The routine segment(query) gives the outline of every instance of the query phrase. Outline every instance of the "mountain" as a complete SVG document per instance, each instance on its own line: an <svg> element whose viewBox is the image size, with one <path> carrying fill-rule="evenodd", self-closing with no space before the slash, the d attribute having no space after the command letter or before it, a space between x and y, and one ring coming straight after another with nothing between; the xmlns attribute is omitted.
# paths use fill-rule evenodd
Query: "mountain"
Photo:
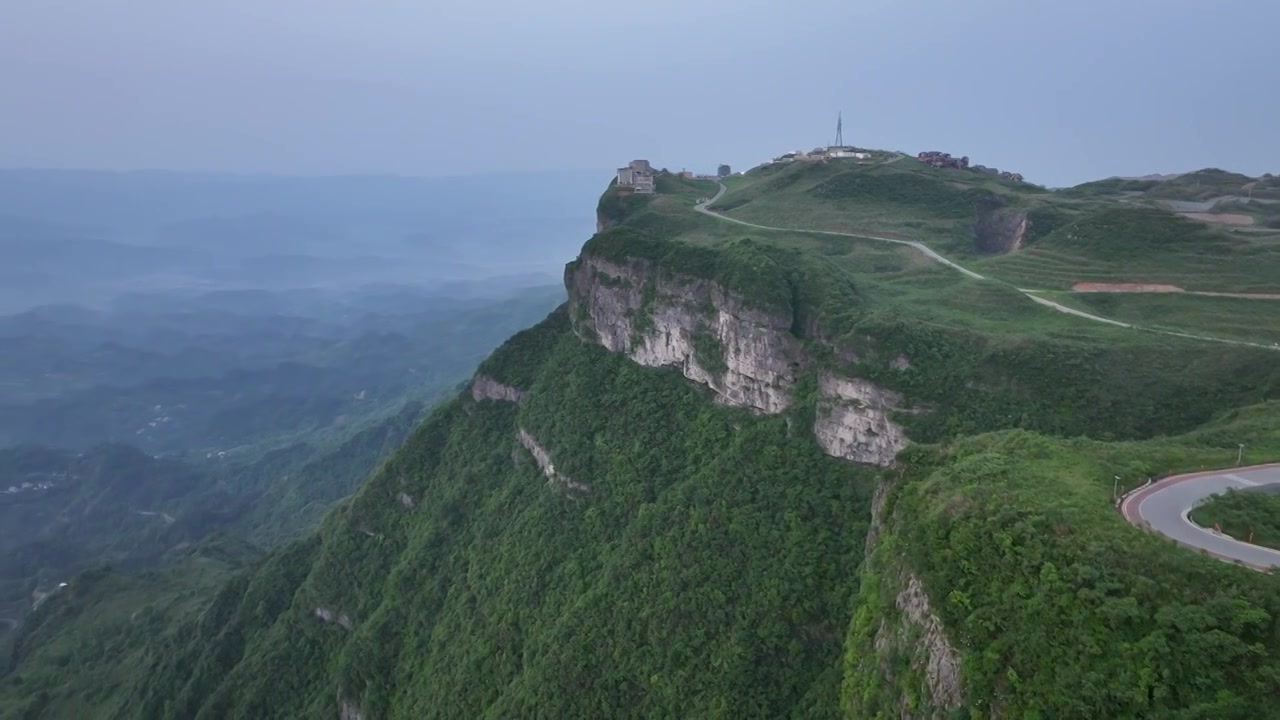
<svg viewBox="0 0 1280 720"><path fill-rule="evenodd" d="M130 443L153 453L191 452L201 455L236 452L299 434L350 428L394 412L405 400L432 401L464 379L479 360L504 338L554 307L564 295L555 287L521 289L490 282L462 287L421 288L376 286L343 293L316 290L289 292L261 290L239 293L131 295L105 311L62 306L37 308L0 319L0 444L32 443L79 449L102 442Z"/></svg>
<svg viewBox="0 0 1280 720"><path fill-rule="evenodd" d="M653 196L610 186L599 204L598 231L564 269L567 302L487 356L463 392L436 407L393 454L313 532L248 563L215 593L157 620L145 639L118 619L92 624L100 575L74 578L17 634L13 669L0 683L0 716L65 717L89 706L106 718L799 717L1267 718L1280 711L1280 588L1274 577L1189 552L1124 521L1112 496L1159 474L1235 464L1239 442L1260 459L1280 459L1280 355L1263 345L1116 321L1079 310L1067 290L1075 277L1041 263L1038 243L1075 248L1081 280L1142 267L1179 267L1197 253L1214 259L1224 292L1259 280L1271 256L1242 251L1217 228L1167 239L1179 249L1171 260L1156 236L1192 221L1153 204L1051 191L979 172L930 166L883 153L858 161L778 163L733 178L722 196L715 185L660 173ZM93 632L137 669L103 684L113 656L68 654L53 643L73 630ZM1005 279L1002 263L1022 256L1028 277L1059 277L1047 287ZM1023 237L994 253L987 241L995 226ZM1238 242L1265 248L1266 234Z"/></svg>
<svg viewBox="0 0 1280 720"><path fill-rule="evenodd" d="M121 301L113 311L46 305L0 320L0 565L0 641L47 594L79 572L105 563L127 572L168 566L183 549L216 534L264 548L276 547L311 529L336 502L349 495L380 460L398 447L431 404L454 391L481 358L510 333L541 316L564 297L560 288L515 290L487 283L452 288L378 287L354 293L261 291L175 298L165 295Z"/></svg>
<svg viewBox="0 0 1280 720"><path fill-rule="evenodd" d="M16 622L79 571L102 565L134 571L168 565L188 547L217 534L250 547L275 547L310 530L331 506L352 492L377 463L402 443L424 412L421 403L407 403L400 412L329 446L299 442L248 460L213 464L150 456L129 445L98 445L82 453L27 445L0 449L0 615Z"/></svg>

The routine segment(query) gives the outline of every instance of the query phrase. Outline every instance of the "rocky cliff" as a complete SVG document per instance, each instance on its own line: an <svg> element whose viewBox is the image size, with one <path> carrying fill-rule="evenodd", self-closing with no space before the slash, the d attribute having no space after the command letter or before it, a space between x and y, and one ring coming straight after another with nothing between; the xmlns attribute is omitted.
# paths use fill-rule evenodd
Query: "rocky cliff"
<svg viewBox="0 0 1280 720"><path fill-rule="evenodd" d="M895 606L902 613L896 629L887 622L883 624L875 642L878 649L897 643L900 652L904 651L911 657L915 669L923 671L925 685L928 690L929 703L940 717L946 717L963 701L959 667L959 655L948 639L942 624L932 609L930 599L918 577L907 571L903 576L903 587L895 599Z"/></svg>
<svg viewBox="0 0 1280 720"><path fill-rule="evenodd" d="M664 271L641 258L620 263L586 254L565 273L572 318L577 335L648 367L675 367L688 379L711 388L718 402L763 414L778 414L792 407L796 383L814 364L802 341L793 332L793 318L782 313L759 310L713 281ZM890 415L902 408L902 396L861 378L825 374L820 378L814 432L820 446L830 455L859 463L889 466L909 439ZM854 361L857 355L836 353ZM894 369L910 367L895 362Z"/></svg>
<svg viewBox="0 0 1280 720"><path fill-rule="evenodd" d="M814 432L819 444L828 454L857 462L886 466L892 464L897 455L907 444L908 440L902 428L889 417L892 411L901 409L902 399L899 394L878 387L867 380L823 375L819 382L819 399L814 427Z"/></svg>
<svg viewBox="0 0 1280 720"><path fill-rule="evenodd" d="M488 400L493 400L518 403L525 397L525 391L500 382L484 374L477 374L471 383L471 396L475 401Z"/></svg>
<svg viewBox="0 0 1280 720"><path fill-rule="evenodd" d="M1031 223L1026 213L1004 207L998 200L979 203L976 210L973 228L975 239L975 248L978 252L992 254L1003 254L1016 251L1023 246Z"/></svg>
<svg viewBox="0 0 1280 720"><path fill-rule="evenodd" d="M589 485L575 481L557 471L549 453L529 432L522 428L517 431L517 440L528 451L551 484L578 493L589 493L591 489Z"/></svg>
<svg viewBox="0 0 1280 720"><path fill-rule="evenodd" d="M894 716L904 720L944 720L965 704L959 654L932 606L932 601L919 577L904 565L893 545L890 496L902 481L882 481L873 495L860 598L865 613L856 618L850 629L844 704L851 717Z"/></svg>
<svg viewBox="0 0 1280 720"><path fill-rule="evenodd" d="M646 261L638 259L622 264L587 255L567 272L566 283L570 299L570 315L580 336L649 367L676 367L689 379L712 388L721 403L770 414L787 410L792 400L790 391L805 360L800 341L789 333L791 318L754 309L713 282L684 275L662 272Z"/></svg>

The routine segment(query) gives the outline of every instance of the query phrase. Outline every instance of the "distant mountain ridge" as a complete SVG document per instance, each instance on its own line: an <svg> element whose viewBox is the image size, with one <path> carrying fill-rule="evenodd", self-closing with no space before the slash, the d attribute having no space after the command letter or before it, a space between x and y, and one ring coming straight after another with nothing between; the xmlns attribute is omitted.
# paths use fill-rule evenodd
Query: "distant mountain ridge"
<svg viewBox="0 0 1280 720"><path fill-rule="evenodd" d="M0 256L8 261L0 270L0 314L40 304L70 301L100 305L128 291L201 291L323 287L348 289L372 283L416 284L558 273L558 258L572 253L576 241L593 226L589 206L607 177L595 172L495 175L454 178L415 178L388 176L304 177L137 172L132 173L62 170L0 170Z"/></svg>

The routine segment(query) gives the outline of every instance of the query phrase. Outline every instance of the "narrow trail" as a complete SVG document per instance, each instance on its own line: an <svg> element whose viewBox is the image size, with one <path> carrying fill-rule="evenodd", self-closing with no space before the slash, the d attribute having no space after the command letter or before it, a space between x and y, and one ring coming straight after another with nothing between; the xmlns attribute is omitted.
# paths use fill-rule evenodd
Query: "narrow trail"
<svg viewBox="0 0 1280 720"><path fill-rule="evenodd" d="M890 243L912 247L934 261L952 268L973 279L997 281L966 268L936 252L919 241L898 239L866 234L833 231L775 227L739 220L713 211L709 208L727 192L727 187L719 182L719 190L714 197L695 205L695 210L708 216L724 221L758 229L772 231L836 236ZM1280 346L1206 336L1134 325L1075 309L1042 297L1037 293L1046 293L1051 291L1017 288L1015 289L1036 303L1056 311L1103 324L1157 334L1209 342L1262 349L1280 352Z"/></svg>

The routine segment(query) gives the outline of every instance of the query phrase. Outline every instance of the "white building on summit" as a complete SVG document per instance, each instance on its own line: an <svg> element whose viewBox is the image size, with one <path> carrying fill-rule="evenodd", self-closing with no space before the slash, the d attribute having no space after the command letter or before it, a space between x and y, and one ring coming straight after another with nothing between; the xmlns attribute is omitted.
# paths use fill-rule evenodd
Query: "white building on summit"
<svg viewBox="0 0 1280 720"><path fill-rule="evenodd" d="M617 186L631 188L635 193L650 194L654 192L654 174L649 162L645 160L633 160L625 167L619 168L617 172Z"/></svg>

